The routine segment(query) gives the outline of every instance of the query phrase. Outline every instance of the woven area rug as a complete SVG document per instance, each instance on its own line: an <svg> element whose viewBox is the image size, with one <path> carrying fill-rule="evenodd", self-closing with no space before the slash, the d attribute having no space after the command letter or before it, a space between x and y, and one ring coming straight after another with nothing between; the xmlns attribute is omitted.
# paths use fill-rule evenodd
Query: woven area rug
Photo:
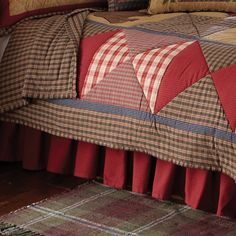
<svg viewBox="0 0 236 236"><path fill-rule="evenodd" d="M217 236L236 235L236 222L233 220L220 218L197 210L193 210L186 206L168 202L161 202L146 196L135 195L127 191L113 189L94 183L86 183L71 191L26 207L0 218L0 232L4 235L48 235L52 236L57 235L76 235L80 236L109 235L121 235L125 236L140 235L156 236L173 235L177 236L205 235L209 236L212 235Z"/></svg>

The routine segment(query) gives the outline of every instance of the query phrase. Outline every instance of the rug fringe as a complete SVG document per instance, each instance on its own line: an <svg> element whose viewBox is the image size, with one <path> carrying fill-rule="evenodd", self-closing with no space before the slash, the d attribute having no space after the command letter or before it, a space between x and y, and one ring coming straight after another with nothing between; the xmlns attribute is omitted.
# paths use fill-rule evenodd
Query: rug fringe
<svg viewBox="0 0 236 236"><path fill-rule="evenodd" d="M11 224L4 222L0 222L0 234L3 235L20 236L42 236L41 234L34 232L30 230L19 227L13 224Z"/></svg>
<svg viewBox="0 0 236 236"><path fill-rule="evenodd" d="M36 202L22 207L16 210L10 212L0 217L0 235L4 235L21 236L44 236L40 234L17 226L16 225L5 222L4 221L4 217L8 215L14 214L22 210L26 209L30 206L32 205L36 205L44 203L44 202L57 197L66 195L67 194L72 191L80 188L86 185L88 185L93 181L89 180L71 190L66 190L61 193L54 194L54 195Z"/></svg>

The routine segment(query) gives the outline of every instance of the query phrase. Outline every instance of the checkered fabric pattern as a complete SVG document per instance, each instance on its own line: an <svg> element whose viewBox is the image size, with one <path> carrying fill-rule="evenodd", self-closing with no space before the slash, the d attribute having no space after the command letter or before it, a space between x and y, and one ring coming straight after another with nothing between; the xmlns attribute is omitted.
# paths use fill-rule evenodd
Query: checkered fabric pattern
<svg viewBox="0 0 236 236"><path fill-rule="evenodd" d="M152 112L154 112L155 105L159 87L163 76L169 64L174 57L188 46L194 42L185 42L187 43L177 44L171 45L165 48L155 49L138 55L134 58L133 62L135 73L136 71L137 78L150 105Z"/></svg>
<svg viewBox="0 0 236 236"><path fill-rule="evenodd" d="M192 13L162 14L150 17L137 15L137 18L127 19L127 15L116 24L106 23L104 19L97 16L86 22L82 47L83 56L78 67L81 72L74 83L78 83L80 98L70 99L29 100L27 105L1 114L0 119L26 125L59 136L83 141L118 149L141 152L182 166L222 172L236 180L235 158L236 148L236 110L235 82L236 64L235 16L224 13L199 12ZM0 69L6 82L1 91L0 95L11 101L22 99L22 91L16 80L5 76L17 71L21 77L26 67L21 67L24 62L12 44L20 45L21 54L28 41L24 33L23 25L19 25L10 41L10 47L6 49ZM46 90L48 81L43 79L40 83ZM96 24L100 26L101 34L94 28ZM64 45L63 49L65 54L70 47ZM17 86L13 94L9 92L13 86ZM59 87L64 86L64 82L57 81ZM40 25L34 22L33 27ZM61 32L60 27L55 30Z"/></svg>
<svg viewBox="0 0 236 236"><path fill-rule="evenodd" d="M128 46L129 50L130 57L133 58L139 54L148 51L152 50L155 48L162 48L175 44L183 43L190 40L175 36L168 37L167 35L162 35L148 34L144 31L138 31L125 29L124 32L125 33Z"/></svg>
<svg viewBox="0 0 236 236"><path fill-rule="evenodd" d="M27 98L41 98L41 99L75 97L77 96L76 89L77 56L75 52L77 51L80 40L82 34L83 24L89 12L86 8L66 14L55 14L48 17L36 16L22 22L19 27L15 26L12 28L11 39L3 57L0 68L0 74L2 86L0 86L0 112L10 110L28 104Z"/></svg>
<svg viewBox="0 0 236 236"><path fill-rule="evenodd" d="M168 18L161 21L157 24L154 22L149 22L139 25L139 27L153 31L162 32L166 32L171 34L169 35L177 36L175 35L182 37L180 36L187 35L194 36L198 36L198 32L196 28L191 20L191 17L187 14L184 13L176 17L173 17L169 19Z"/></svg>
<svg viewBox="0 0 236 236"><path fill-rule="evenodd" d="M125 40L125 35L123 32L119 32L116 34L102 46L94 56L91 64L90 65L84 86L82 92L82 97L88 93L93 87L97 85L100 81L104 79L104 77L114 69L120 64L126 62L129 58L127 43L126 38Z"/></svg>
<svg viewBox="0 0 236 236"><path fill-rule="evenodd" d="M236 47L232 45L222 45L214 44L210 42L201 42L201 47L207 63L209 67L210 71L214 72L220 69L231 65L236 64Z"/></svg>
<svg viewBox="0 0 236 236"><path fill-rule="evenodd" d="M198 35L199 37L203 37L218 32L224 31L231 28L234 28L236 23L236 19L234 18L226 17L222 19L222 17L215 17L196 15L192 14L188 14L190 19L197 29Z"/></svg>
<svg viewBox="0 0 236 236"><path fill-rule="evenodd" d="M111 31L115 30L114 27L102 24L98 24L93 22L88 22L87 20L84 24L84 27L82 37L83 38L91 37L99 34L107 32L111 32Z"/></svg>
<svg viewBox="0 0 236 236"><path fill-rule="evenodd" d="M82 98L92 89L105 78L113 70L119 65L124 63L129 60L132 62L136 76L143 90L145 96L149 104L151 111L154 112L155 104L159 86L162 78L169 64L174 57L188 46L194 42L186 42L172 45L165 47L147 51L139 54L133 57L130 53L126 36L126 31L121 31L116 34L103 45L100 48L94 56L89 68L84 85L82 92ZM177 39L173 38L172 41Z"/></svg>
<svg viewBox="0 0 236 236"><path fill-rule="evenodd" d="M191 123L204 125L210 127L217 127L221 130L228 131L228 123L223 111L222 107L220 106L220 102L211 76L206 76L208 77L202 79L194 84L190 87L185 90L181 93L164 107L159 113L161 116L171 118L178 117L179 120L186 122L191 122ZM215 119L216 116L219 119Z"/></svg>
<svg viewBox="0 0 236 236"><path fill-rule="evenodd" d="M137 82L136 76L131 61L128 61L118 66L116 69L115 69L103 80L93 89L84 96L83 99L91 102L95 101L100 103L113 105L125 107L133 109L136 109L144 111L150 111L149 105L144 95L140 86Z"/></svg>
<svg viewBox="0 0 236 236"><path fill-rule="evenodd" d="M196 210L191 210L189 207L168 202L161 202L150 198L132 194L126 191L116 190L96 184L92 183L90 184L85 184L69 192L39 203L33 204L25 208L11 214L5 216L0 219L0 232L4 235L12 234L17 235L43 235L47 236L56 235L84 235L88 236L111 235L121 236L164 235L175 235L179 236L186 235L223 235L228 236L236 234L236 224L234 220L219 218L207 213Z"/></svg>

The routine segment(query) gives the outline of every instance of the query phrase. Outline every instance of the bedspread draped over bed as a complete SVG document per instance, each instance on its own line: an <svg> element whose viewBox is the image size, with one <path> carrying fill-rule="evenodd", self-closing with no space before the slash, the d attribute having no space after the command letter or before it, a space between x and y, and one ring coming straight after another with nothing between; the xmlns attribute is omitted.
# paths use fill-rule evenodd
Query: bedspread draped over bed
<svg viewBox="0 0 236 236"><path fill-rule="evenodd" d="M125 160L125 151L144 153L143 158L148 164L153 158L147 158L148 155L158 158L157 169L167 161L186 168L187 177L189 168L194 168L221 172L236 180L236 136L235 132L236 122L235 104L236 100L235 90L236 62L236 17L223 13L178 13L150 16L142 14L125 15L112 13L113 24L104 19L112 19L107 12L103 18L102 13L88 14L88 10L64 15L59 15L27 21L19 24L13 32L8 46L4 54L0 68L1 85L0 89L1 103L1 120L28 126L50 134L79 141L78 148L91 142L90 150L95 150L98 146L105 146L109 150L118 149L121 156L119 161ZM218 175L216 191L224 195L219 186L228 186L229 179L223 175ZM206 185L213 178L211 172L197 170ZM195 181L191 171L190 178L186 177L187 189L189 180ZM178 169L175 165L167 164L166 169ZM153 195L158 197L163 194L154 191ZM220 215L224 207L220 206L218 211ZM52 138L52 144L60 138ZM79 162L86 164L89 158ZM111 157L112 162L117 162L116 158ZM121 169L126 172L125 166L121 165ZM105 175L104 180L109 182L109 178ZM169 178L174 178L171 170ZM95 155L93 161L98 162ZM54 159L52 165L57 165ZM69 141L63 141L63 145Z"/></svg>
<svg viewBox="0 0 236 236"><path fill-rule="evenodd" d="M39 16L32 17L18 25L12 27L7 30L11 33L11 38L7 49L1 62L0 67L1 86L0 87L0 113L13 110L29 104L28 99L38 98L42 99L63 98L77 98L76 88L77 66L77 57L80 40L82 34L84 22L90 10L82 9L84 10L77 10L71 13L65 14L51 15L40 18Z"/></svg>

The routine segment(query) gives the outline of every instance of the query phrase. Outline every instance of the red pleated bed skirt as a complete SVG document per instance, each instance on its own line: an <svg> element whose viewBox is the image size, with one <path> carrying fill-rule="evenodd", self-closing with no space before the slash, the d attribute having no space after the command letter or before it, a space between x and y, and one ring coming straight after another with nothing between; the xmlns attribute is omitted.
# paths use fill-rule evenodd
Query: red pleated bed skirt
<svg viewBox="0 0 236 236"><path fill-rule="evenodd" d="M142 193L150 193L154 199L170 200L174 197L184 199L185 203L194 208L200 209L214 213L220 216L225 216L236 217L236 184L232 179L222 173L182 167L163 161L157 159L148 155L136 152L129 152L121 150L116 150L78 141L71 140L50 135L34 129L9 123L1 123L0 128L0 141L1 145L0 152L0 161L8 161L13 162L18 161L22 161L23 168L30 170L38 170L45 169L53 173L68 174L88 179L93 179L97 177L102 177L104 184L117 188L124 189L131 185L133 192Z"/></svg>

